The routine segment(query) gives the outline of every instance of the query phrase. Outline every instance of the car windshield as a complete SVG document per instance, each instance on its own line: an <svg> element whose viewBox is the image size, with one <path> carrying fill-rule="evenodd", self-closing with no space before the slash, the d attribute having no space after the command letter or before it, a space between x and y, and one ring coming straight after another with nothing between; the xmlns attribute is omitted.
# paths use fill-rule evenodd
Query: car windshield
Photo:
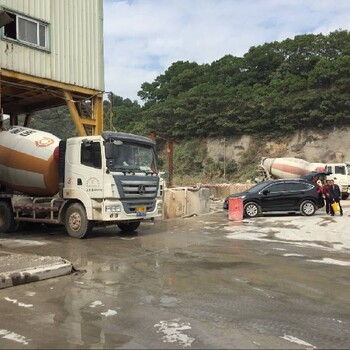
<svg viewBox="0 0 350 350"><path fill-rule="evenodd" d="M135 144L123 142L115 142L113 145L113 150L112 152L113 158L109 159L109 169L113 171L132 172L139 171L147 173L157 173L156 156L153 148L142 144Z"/></svg>
<svg viewBox="0 0 350 350"><path fill-rule="evenodd" d="M247 192L252 193L257 193L259 192L269 184L271 182L261 182L250 188Z"/></svg>

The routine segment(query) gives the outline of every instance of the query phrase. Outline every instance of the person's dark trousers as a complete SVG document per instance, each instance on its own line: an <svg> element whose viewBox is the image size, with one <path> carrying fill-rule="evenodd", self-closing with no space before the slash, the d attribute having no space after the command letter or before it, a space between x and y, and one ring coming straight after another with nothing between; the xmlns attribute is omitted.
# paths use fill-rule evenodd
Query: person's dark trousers
<svg viewBox="0 0 350 350"><path fill-rule="evenodd" d="M326 213L329 214L330 212L330 207L331 207L330 203L331 203L329 198L326 197L325 199L326 209Z"/></svg>
<svg viewBox="0 0 350 350"><path fill-rule="evenodd" d="M339 199L338 204L339 202L340 212L341 217L343 214L342 205L341 207L340 201Z"/></svg>

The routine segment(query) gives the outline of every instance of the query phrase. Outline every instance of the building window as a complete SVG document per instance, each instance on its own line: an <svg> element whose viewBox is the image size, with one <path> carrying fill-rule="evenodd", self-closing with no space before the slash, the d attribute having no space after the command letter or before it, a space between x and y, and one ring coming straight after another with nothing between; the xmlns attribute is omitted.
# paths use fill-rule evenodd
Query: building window
<svg viewBox="0 0 350 350"><path fill-rule="evenodd" d="M6 13L12 18L12 22L4 26L4 37L8 38L33 46L39 47L44 49L48 49L48 24L40 21L17 14L8 12Z"/></svg>

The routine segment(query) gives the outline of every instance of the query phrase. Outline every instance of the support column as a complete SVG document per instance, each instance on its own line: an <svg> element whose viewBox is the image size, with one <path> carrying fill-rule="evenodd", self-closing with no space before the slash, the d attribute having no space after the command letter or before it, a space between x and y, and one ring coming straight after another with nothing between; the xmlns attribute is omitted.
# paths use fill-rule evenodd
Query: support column
<svg viewBox="0 0 350 350"><path fill-rule="evenodd" d="M103 95L101 94L93 97L93 119L94 117L96 123L95 127L93 131L93 135L99 135L102 133L103 129Z"/></svg>
<svg viewBox="0 0 350 350"><path fill-rule="evenodd" d="M29 127L29 124L31 120L32 115L30 114L26 114L24 122L24 126L27 127Z"/></svg>
<svg viewBox="0 0 350 350"><path fill-rule="evenodd" d="M63 92L66 100L67 105L74 123L80 136L87 136L86 130L85 129L81 121L81 119L79 113L73 100L72 96L69 91L64 90Z"/></svg>

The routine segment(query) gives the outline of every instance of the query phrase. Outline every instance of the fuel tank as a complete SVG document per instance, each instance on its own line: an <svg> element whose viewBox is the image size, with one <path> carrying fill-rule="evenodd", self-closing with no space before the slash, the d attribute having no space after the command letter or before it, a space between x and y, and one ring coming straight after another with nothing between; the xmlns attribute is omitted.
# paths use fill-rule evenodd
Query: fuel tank
<svg viewBox="0 0 350 350"><path fill-rule="evenodd" d="M325 169L325 165L321 163L311 163L302 159L296 158L265 158L261 160L261 164L268 173L272 176L276 178L298 178L311 172L312 171L321 171Z"/></svg>
<svg viewBox="0 0 350 350"><path fill-rule="evenodd" d="M11 126L8 130L0 131L0 184L6 187L7 190L11 190L18 191L31 196L52 196L56 194L59 188L58 161L58 148L60 139L49 133L20 126Z"/></svg>

